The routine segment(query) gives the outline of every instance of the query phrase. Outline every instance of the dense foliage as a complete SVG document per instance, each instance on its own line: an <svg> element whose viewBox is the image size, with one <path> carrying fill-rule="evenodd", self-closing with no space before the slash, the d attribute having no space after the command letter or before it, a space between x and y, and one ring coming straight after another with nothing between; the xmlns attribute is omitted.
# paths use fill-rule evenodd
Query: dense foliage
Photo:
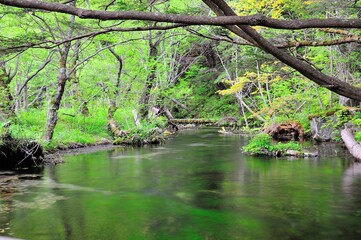
<svg viewBox="0 0 361 240"><path fill-rule="evenodd" d="M127 21L105 21L78 19L64 14L9 7L0 5L1 22L0 87L0 123L12 121L11 130L15 136L45 139L44 143L50 147L75 143L88 144L102 141L110 137L107 126L109 119L115 119L121 129L142 133L146 125L157 126L156 116L152 112L152 107L169 109L175 118L219 118L232 115L247 129L292 120L300 121L307 132L310 128L308 116L341 105L356 106L354 102L331 92L323 86L319 86L259 49L251 46L224 28L215 26L195 26L168 30L134 31L130 28L147 28L168 27L153 22ZM359 30L321 29L311 29L290 31L269 29L262 27L257 30L284 50L299 58L313 63L316 68L356 85L360 85L360 69L359 65L360 49L358 41L341 42L346 38L358 37ZM284 19L328 17L350 18L359 16L360 1L345 1L305 0L239 1L228 1L239 15L263 13L270 17ZM69 3L84 8L112 10L132 10L156 12L208 15L210 11L199 1L152 1L147 5L137 1L78 1ZM134 110L141 116L141 127L134 126ZM357 115L353 121L359 121Z"/></svg>

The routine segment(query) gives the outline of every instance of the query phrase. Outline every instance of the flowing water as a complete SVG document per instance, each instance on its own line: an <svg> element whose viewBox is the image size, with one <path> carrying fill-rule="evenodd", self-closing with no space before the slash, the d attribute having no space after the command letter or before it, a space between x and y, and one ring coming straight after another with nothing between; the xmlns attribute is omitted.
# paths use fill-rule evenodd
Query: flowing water
<svg viewBox="0 0 361 240"><path fill-rule="evenodd" d="M328 145L320 147L320 158L292 159L248 156L243 154L240 147L246 143L246 138L239 136L223 136L217 133L216 129L202 129L194 131L183 132L162 146L138 148L118 148L92 153L66 157L66 163L46 168L43 173L33 176L20 176L17 181L0 181L0 235L24 239L180 239L184 240L191 239L278 239L361 239L361 165L353 162L338 145ZM0 177L9 176L2 172Z"/></svg>

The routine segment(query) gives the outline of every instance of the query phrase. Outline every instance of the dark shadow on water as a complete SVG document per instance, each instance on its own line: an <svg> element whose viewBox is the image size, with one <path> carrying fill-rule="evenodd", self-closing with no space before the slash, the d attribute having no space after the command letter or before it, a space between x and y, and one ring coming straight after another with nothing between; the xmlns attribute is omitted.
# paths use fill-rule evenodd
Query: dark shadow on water
<svg viewBox="0 0 361 240"><path fill-rule="evenodd" d="M208 171L202 172L195 173L195 177L200 180L199 187L200 190L194 194L193 203L197 206L201 208L210 209L221 209L223 201L222 196L222 187L221 185L224 179L224 174L220 171Z"/></svg>

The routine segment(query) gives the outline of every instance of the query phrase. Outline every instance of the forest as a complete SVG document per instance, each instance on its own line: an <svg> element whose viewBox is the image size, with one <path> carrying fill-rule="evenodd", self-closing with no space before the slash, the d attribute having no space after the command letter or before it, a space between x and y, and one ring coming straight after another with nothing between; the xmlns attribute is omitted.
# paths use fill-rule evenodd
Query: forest
<svg viewBox="0 0 361 240"><path fill-rule="evenodd" d="M171 0L50 0L46 1L14 0L0 0L0 129L3 143L7 139L34 139L47 150L73 148L90 145L108 143L122 144L127 143L137 144L162 142L166 126L175 131L178 119L194 119L228 124L233 123L231 130L256 133L284 125L300 130L305 137L317 141L341 141L341 136L350 149L361 140L361 114L359 110L361 98L360 55L361 2L357 0L202 0L183 1ZM357 151L352 154L360 159L361 151Z"/></svg>
<svg viewBox="0 0 361 240"><path fill-rule="evenodd" d="M46 240L51 239L214 240L282 240L297 239L318 240L361 239L361 0L0 0L0 239Z"/></svg>

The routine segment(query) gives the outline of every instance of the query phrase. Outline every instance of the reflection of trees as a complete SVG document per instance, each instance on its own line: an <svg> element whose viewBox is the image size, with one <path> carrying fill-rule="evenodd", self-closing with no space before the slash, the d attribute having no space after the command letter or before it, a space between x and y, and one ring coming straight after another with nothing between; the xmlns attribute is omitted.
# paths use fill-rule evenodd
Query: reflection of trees
<svg viewBox="0 0 361 240"><path fill-rule="evenodd" d="M214 170L215 171L195 172L194 174L199 182L199 189L195 193L193 199L194 204L199 207L209 209L220 209L222 206L222 185L224 178L223 172Z"/></svg>
<svg viewBox="0 0 361 240"><path fill-rule="evenodd" d="M254 184L241 186L246 196L251 196L255 199L249 201L246 199L241 200L242 205L252 211L254 215L260 215L265 223L266 222L264 231L268 233L270 239L277 238L277 236L287 236L291 239L324 239L335 236L340 228L333 220L334 216L334 206L339 206L338 199L340 195L340 190L338 187L341 180L341 175L343 167L343 160L339 158L333 158L321 157L317 159L295 159L291 162L286 159L272 159L264 160L247 157L247 166L249 173L249 177L253 179Z"/></svg>
<svg viewBox="0 0 361 240"><path fill-rule="evenodd" d="M30 180L37 180L43 178L43 168L33 168L35 169L21 170L23 171L14 172L10 171L6 172L0 172L0 234L6 234L10 227L10 222L14 219L16 214L13 210L15 209L15 198L19 193L23 192L26 187L26 183L23 181Z"/></svg>
<svg viewBox="0 0 361 240"><path fill-rule="evenodd" d="M354 188L357 183L357 180L360 180L361 176L361 163L355 163L348 167L348 169L343 173L342 182L342 188L344 193L348 194L352 194L356 192ZM361 204L361 200L360 198L360 202Z"/></svg>
<svg viewBox="0 0 361 240"><path fill-rule="evenodd" d="M15 191L16 193L16 188L13 187L11 183L16 179L17 179L17 177L13 175L8 176L10 175L0 173L0 226L0 234L5 233L6 233L6 231L9 226L8 225L12 218L10 213L9 215L9 213L14 206L13 207L14 202L13 201Z"/></svg>
<svg viewBox="0 0 361 240"><path fill-rule="evenodd" d="M342 234L343 239L360 239L361 233L361 170L361 163L352 163L346 170L343 174L342 181L342 188L343 194L341 203L341 207L337 210L342 213L336 212L337 215L347 216L348 217L338 218L335 219L336 223L339 227Z"/></svg>

